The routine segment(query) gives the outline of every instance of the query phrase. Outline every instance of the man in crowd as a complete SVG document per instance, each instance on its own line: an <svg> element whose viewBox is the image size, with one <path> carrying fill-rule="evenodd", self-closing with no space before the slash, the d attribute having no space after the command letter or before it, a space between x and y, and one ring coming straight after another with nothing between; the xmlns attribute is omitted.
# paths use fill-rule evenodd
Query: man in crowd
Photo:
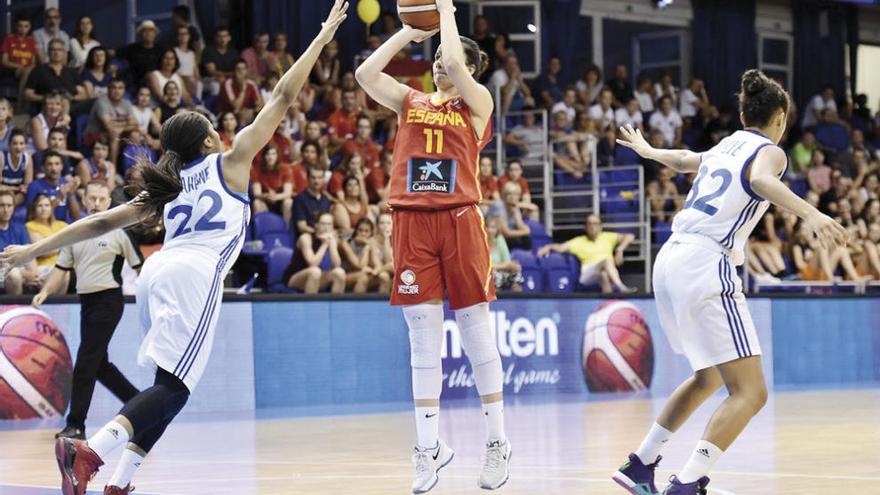
<svg viewBox="0 0 880 495"><path fill-rule="evenodd" d="M37 59L36 42L34 37L29 34L31 27L31 20L19 14L15 21L15 31L6 34L3 38L0 48L2 55L2 67L12 72L19 84L19 92L18 101L24 101L24 87L29 74L35 66Z"/></svg>
<svg viewBox="0 0 880 495"><path fill-rule="evenodd" d="M151 20L145 20L137 27L137 34L141 40L125 46L117 52L117 56L126 60L128 64L128 69L132 76L132 82L136 88L145 85L145 77L148 72L160 69L164 48L156 42L159 30L155 23Z"/></svg>
<svg viewBox="0 0 880 495"><path fill-rule="evenodd" d="M49 41L47 45L48 55L48 63L38 66L31 71L26 84L25 99L38 107L47 95L58 92L67 100L75 102L84 102L89 98L84 88L80 83L79 74L73 69L67 66L67 44L58 38ZM64 108L63 113L76 113L73 108Z"/></svg>
<svg viewBox="0 0 880 495"><path fill-rule="evenodd" d="M13 193L9 191L0 191L0 251L4 250L8 245L25 245L30 243L29 235L23 224L11 223L15 207ZM18 267L13 267L6 270L0 269L0 287L6 294L15 295L22 294L25 287L39 287L39 276L36 262L32 259L28 264Z"/></svg>
<svg viewBox="0 0 880 495"><path fill-rule="evenodd" d="M234 75L235 67L240 58L239 51L230 45L231 37L229 29L224 26L216 28L214 39L214 44L206 47L202 53L201 65L201 72L205 78L205 88L213 95L219 94L221 84L228 78Z"/></svg>
<svg viewBox="0 0 880 495"><path fill-rule="evenodd" d="M45 10L44 23L43 27L34 31L33 35L36 42L36 46L37 60L38 64L44 64L49 60L48 47L49 43L53 40L58 40L62 42L65 51L69 49L70 36L60 28L61 20L61 14L59 9L55 7L51 7Z"/></svg>
<svg viewBox="0 0 880 495"><path fill-rule="evenodd" d="M80 219L80 209L76 193L80 185L79 178L68 179L62 176L63 163L61 155L53 150L49 150L44 154L43 169L45 174L43 178L33 180L28 187L26 198L26 204L30 207L37 195L42 194L48 195L52 200L55 206L55 218L69 223Z"/></svg>
<svg viewBox="0 0 880 495"><path fill-rule="evenodd" d="M246 125L252 120L256 112L263 104L259 89L254 81L248 78L248 67L244 61L240 60L235 65L234 75L223 82L217 108L217 113L228 112L233 112L241 125Z"/></svg>
<svg viewBox="0 0 880 495"><path fill-rule="evenodd" d="M124 99L126 86L122 79L116 78L110 84L108 94L99 98L93 105L86 129L85 146L90 148L99 137L103 136L107 137L110 144L110 160L116 164L119 151L120 137L126 130L138 130L138 124L132 104Z"/></svg>
<svg viewBox="0 0 880 495"><path fill-rule="evenodd" d="M318 167L309 167L307 172L308 176L308 187L303 193L296 195L293 206L293 219L297 237L304 233L315 233L315 224L320 214L329 212L331 205L329 197L323 190L324 184L324 170Z"/></svg>

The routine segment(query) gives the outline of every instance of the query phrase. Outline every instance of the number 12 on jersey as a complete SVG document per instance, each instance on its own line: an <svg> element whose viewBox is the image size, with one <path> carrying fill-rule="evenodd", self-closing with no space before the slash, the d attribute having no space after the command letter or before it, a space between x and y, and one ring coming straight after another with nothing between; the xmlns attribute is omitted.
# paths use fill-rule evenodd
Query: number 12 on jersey
<svg viewBox="0 0 880 495"><path fill-rule="evenodd" d="M426 137L426 154L442 154L443 150L443 129L433 129L427 128L422 131ZM436 146L434 145L436 140Z"/></svg>

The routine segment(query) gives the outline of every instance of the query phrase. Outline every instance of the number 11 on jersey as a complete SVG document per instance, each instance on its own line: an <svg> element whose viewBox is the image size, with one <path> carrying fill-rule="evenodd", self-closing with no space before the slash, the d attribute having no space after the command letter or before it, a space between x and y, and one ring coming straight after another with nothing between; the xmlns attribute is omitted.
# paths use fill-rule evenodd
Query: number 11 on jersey
<svg viewBox="0 0 880 495"><path fill-rule="evenodd" d="M426 154L442 154L443 150L443 129L433 129L427 128L422 131L426 137ZM436 139L436 148L434 143Z"/></svg>

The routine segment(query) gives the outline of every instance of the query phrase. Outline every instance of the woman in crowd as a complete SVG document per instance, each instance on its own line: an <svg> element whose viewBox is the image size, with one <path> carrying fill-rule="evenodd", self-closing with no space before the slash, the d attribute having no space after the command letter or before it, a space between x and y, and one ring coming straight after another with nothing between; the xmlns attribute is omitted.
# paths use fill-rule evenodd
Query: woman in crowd
<svg viewBox="0 0 880 495"><path fill-rule="evenodd" d="M251 167L252 201L254 213L264 212L269 210L281 213L287 226L291 223L294 192L293 187L293 178L291 166L287 163L282 162L281 156L277 146L271 142L263 149L261 156L257 159L258 163Z"/></svg>
<svg viewBox="0 0 880 495"><path fill-rule="evenodd" d="M84 67L81 73L80 79L89 99L95 99L108 94L109 87L113 77L112 72L108 63L109 58L107 50L102 46L95 46L89 50L84 63Z"/></svg>
<svg viewBox="0 0 880 495"><path fill-rule="evenodd" d="M287 268L284 275L288 287L299 290L307 294L315 294L322 290L329 289L331 293L344 293L346 275L341 266L342 262L339 250L339 240L333 226L333 216L328 213L321 213L315 226L316 233L304 233L299 237L290 264Z"/></svg>
<svg viewBox="0 0 880 495"><path fill-rule="evenodd" d="M149 72L146 79L155 100L162 100L167 98L167 86L169 82L174 82L181 99L185 102L187 107L194 108L194 103L189 92L182 76L178 71L181 66L176 53L174 49L166 49L163 54L159 69Z"/></svg>
<svg viewBox="0 0 880 495"><path fill-rule="evenodd" d="M95 180L99 180L105 182L111 191L116 187L116 175L115 166L109 159L110 148L109 143L106 137L102 136L95 140L90 157L84 158L78 163L76 169L80 182L84 186Z"/></svg>
<svg viewBox="0 0 880 495"><path fill-rule="evenodd" d="M54 206L53 202L48 195L42 194L38 194L30 206L28 213L28 222L25 224L30 237L31 243L35 243L59 231L68 225L67 222L56 219L54 215ZM45 281L55 265L56 260L58 256L58 250L36 258L41 281Z"/></svg>
<svg viewBox="0 0 880 495"><path fill-rule="evenodd" d="M189 26L182 25L177 27L177 44L173 49L178 61L179 66L176 72L181 78L188 94L193 95L198 99L201 99L202 89L202 84L197 59L197 54L191 47L191 34L189 30Z"/></svg>
<svg viewBox="0 0 880 495"><path fill-rule="evenodd" d="M337 201L332 208L336 228L338 229L342 236L347 238L351 235L352 229L361 219L371 219L372 213L367 197L364 184L363 175L350 175L345 178L344 185L344 194L341 200Z"/></svg>
<svg viewBox="0 0 880 495"><path fill-rule="evenodd" d="M92 49L100 46L100 42L95 39L94 24L90 16L82 16L77 20L75 34L70 38L69 47L69 63L71 67L78 69L82 67L85 63L88 55Z"/></svg>
<svg viewBox="0 0 880 495"><path fill-rule="evenodd" d="M238 130L239 123L234 112L229 111L221 114L219 122L220 122L220 127L218 131L220 138L224 145L224 149L231 149L232 143Z"/></svg>
<svg viewBox="0 0 880 495"><path fill-rule="evenodd" d="M48 149L48 138L50 130L56 128L61 128L70 129L71 119L69 114L63 112L64 104L64 98L58 93L51 93L45 97L41 112L30 120L29 127L29 134L31 138L34 150L41 151Z"/></svg>
<svg viewBox="0 0 880 495"><path fill-rule="evenodd" d="M340 243L343 268L346 272L346 291L357 293L364 293L371 289L376 289L380 292L388 292L391 278L387 272L381 270L379 258L373 238L375 228L373 222L366 218L362 218L356 223L354 234L351 239Z"/></svg>

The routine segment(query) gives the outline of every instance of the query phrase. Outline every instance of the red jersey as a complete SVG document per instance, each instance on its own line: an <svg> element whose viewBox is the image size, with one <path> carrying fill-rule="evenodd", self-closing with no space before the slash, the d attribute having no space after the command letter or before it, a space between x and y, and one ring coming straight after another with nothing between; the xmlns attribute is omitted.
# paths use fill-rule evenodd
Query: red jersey
<svg viewBox="0 0 880 495"><path fill-rule="evenodd" d="M296 164L294 164L291 170L294 186L294 190L295 194L300 194L308 188L308 183L307 170L303 162L301 161Z"/></svg>
<svg viewBox="0 0 880 495"><path fill-rule="evenodd" d="M32 65L36 56L36 45L34 37L29 35L22 37L14 33L7 33L4 37L0 46L0 52L9 55L9 62L24 66Z"/></svg>
<svg viewBox="0 0 880 495"><path fill-rule="evenodd" d="M486 198L490 197L495 193L499 193L499 185L498 181L495 176L491 176L487 177L479 176L480 184L480 188L482 197Z"/></svg>
<svg viewBox="0 0 880 495"><path fill-rule="evenodd" d="M262 165L254 165L251 169L251 181L255 183L260 183L264 189L269 189L279 193L282 190L285 183L293 183L294 179L291 166L287 163L280 163L277 169L273 171L266 170Z"/></svg>
<svg viewBox="0 0 880 495"><path fill-rule="evenodd" d="M371 140L361 143L360 143L354 138L345 142L342 148L342 155L345 157L350 156L356 153L360 154L364 160L365 165L369 168L377 165L379 158L379 146Z"/></svg>
<svg viewBox="0 0 880 495"><path fill-rule="evenodd" d="M389 194L389 204L392 208L407 209L440 210L475 204L481 201L479 174L479 154L491 135L491 121L487 124L482 136L478 138L473 125L473 118L467 105L461 97L455 97L436 105L431 102L431 95L413 90L408 93L404 100L395 142Z"/></svg>
<svg viewBox="0 0 880 495"><path fill-rule="evenodd" d="M328 128L328 134L333 137L344 138L348 139L355 135L357 130L357 119L361 112L357 111L349 113L340 108L330 115L327 120Z"/></svg>

